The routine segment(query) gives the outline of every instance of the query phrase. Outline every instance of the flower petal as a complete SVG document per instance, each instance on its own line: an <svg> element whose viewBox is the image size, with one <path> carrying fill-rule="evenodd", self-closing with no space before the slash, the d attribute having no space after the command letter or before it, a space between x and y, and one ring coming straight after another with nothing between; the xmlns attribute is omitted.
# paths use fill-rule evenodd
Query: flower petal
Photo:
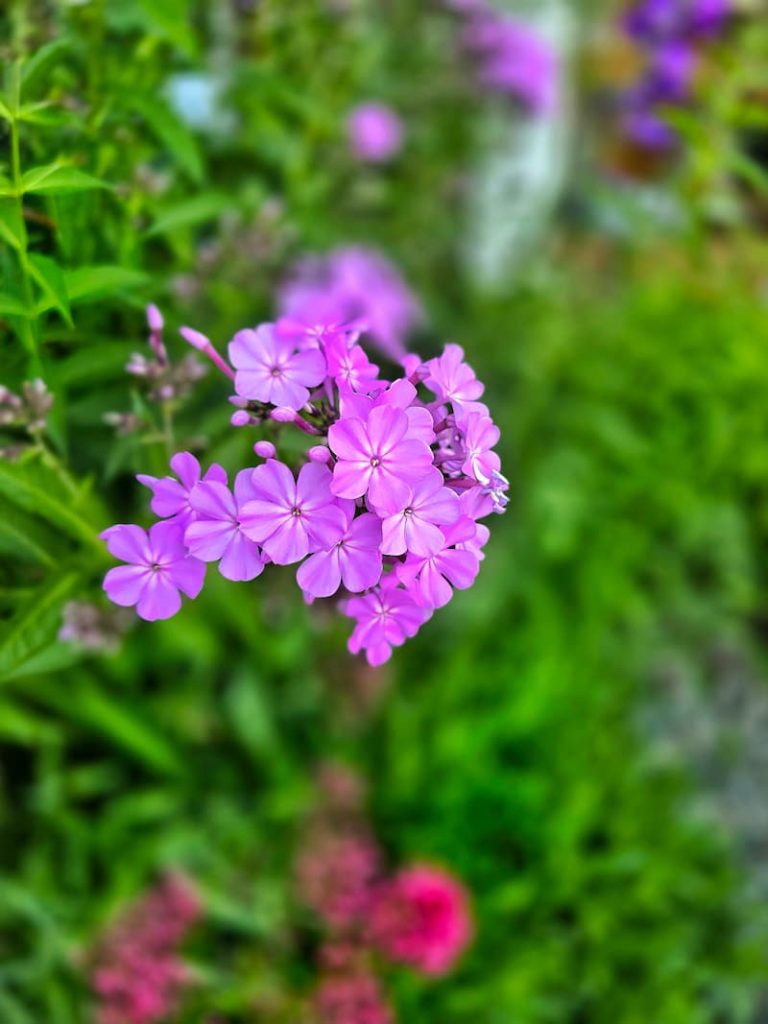
<svg viewBox="0 0 768 1024"><path fill-rule="evenodd" d="M170 618L180 610L181 604L181 598L178 590L170 581L165 572L155 571L150 574L137 605L137 614L148 622Z"/></svg>
<svg viewBox="0 0 768 1024"><path fill-rule="evenodd" d="M125 565L110 569L106 574L104 579L103 588L112 602L121 606L127 607L135 605L138 601L148 579L153 571L142 566L132 565Z"/></svg>

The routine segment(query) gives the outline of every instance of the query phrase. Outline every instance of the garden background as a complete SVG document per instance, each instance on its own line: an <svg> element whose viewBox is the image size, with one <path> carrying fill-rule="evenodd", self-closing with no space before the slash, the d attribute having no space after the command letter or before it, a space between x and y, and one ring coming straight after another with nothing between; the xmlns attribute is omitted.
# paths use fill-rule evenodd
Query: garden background
<svg viewBox="0 0 768 1024"><path fill-rule="evenodd" d="M28 391L36 412L4 416L0 468L0 1012L2 1024L84 1024L99 1012L90 959L107 927L170 870L182 873L197 894L199 915L183 951L189 973L173 1022L373 1021L361 1015L316 1017L323 926L297 886L295 864L312 840L319 782L331 764L360 780L369 825L391 871L416 861L440 865L467 887L475 939L447 976L435 979L375 960L371 966L395 1020L416 1024L755 1024L768 1020L768 665L768 325L766 259L768 17L758 3L736 6L720 34L703 42L691 99L663 113L677 133L670 149L647 151L625 136L619 99L642 69L643 51L622 29L620 5L582 2L516 5L558 55L555 107L535 111L481 86L461 45L460 5L422 0L264 0L205 3L192 0L21 0L0 13L2 180L0 184L0 381L13 393L41 378L52 396ZM487 385L485 398L500 426L510 505L494 522L480 577L377 671L345 652L349 624L325 607L305 607L289 573L231 584L209 569L205 592L171 621L149 624L109 609L100 581L112 562L98 535L110 522L148 522L147 495L133 474L166 472L169 450L189 449L232 470L248 463L254 432L230 428L226 382L212 372L159 404L124 366L146 348L146 304L161 307L171 359L179 366L190 351L176 331L189 323L223 346L238 328L273 318L281 280L299 257L350 244L372 246L392 259L425 309L411 344L427 358L455 340ZM385 102L403 119L404 146L390 161L368 164L351 152L345 118L364 99Z"/></svg>

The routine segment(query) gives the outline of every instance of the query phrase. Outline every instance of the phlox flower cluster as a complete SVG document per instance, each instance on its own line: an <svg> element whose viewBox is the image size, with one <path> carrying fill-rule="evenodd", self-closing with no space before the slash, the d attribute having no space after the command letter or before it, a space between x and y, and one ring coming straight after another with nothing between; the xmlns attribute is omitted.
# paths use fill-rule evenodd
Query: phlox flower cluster
<svg viewBox="0 0 768 1024"><path fill-rule="evenodd" d="M733 12L733 0L640 0L626 12L623 23L625 30L635 43L646 51L647 58L644 72L640 80L625 97L627 135L638 145L649 150L665 150L673 146L677 138L675 130L662 116L663 107L685 107L692 98L694 79L699 64L699 50L703 42L717 36L724 28Z"/></svg>
<svg viewBox="0 0 768 1024"><path fill-rule="evenodd" d="M557 105L559 62L557 54L549 42L534 28L486 0L445 0L447 6L462 19L461 43L474 65L477 78L481 86L489 91L510 98L530 114L539 115L551 112Z"/></svg>
<svg viewBox="0 0 768 1024"><path fill-rule="evenodd" d="M298 428L313 443L297 472L279 459L274 443L260 440L253 449L263 462L241 469L231 481L221 465L203 468L192 454L181 451L170 460L174 476L137 478L152 492L151 509L161 519L147 531L136 525L116 525L102 534L112 555L126 563L107 572L104 586L110 598L148 620L168 618L180 610L182 594L194 599L202 588L208 563L231 581L250 581L261 575L267 565L296 566L296 581L309 602L338 595L341 610L355 622L348 646L352 653L364 652L371 665L381 665L439 609L450 601L456 589L468 589L476 578L489 532L481 519L505 509L507 485L495 449L500 434L481 398L484 389L458 345L448 344L441 355L424 362L416 355L405 356L395 379L384 378L359 344L360 327L286 319L237 332L229 345L229 366L202 334L182 327L182 335L234 381L232 424L242 427L270 423Z"/></svg>
<svg viewBox="0 0 768 1024"><path fill-rule="evenodd" d="M177 1009L183 991L190 981L190 975L179 954L179 947L200 916L201 908L196 894L186 879L172 874L124 913L102 938L92 955L91 987L97 1001L96 1018L99 1024L155 1024L169 1018Z"/></svg>

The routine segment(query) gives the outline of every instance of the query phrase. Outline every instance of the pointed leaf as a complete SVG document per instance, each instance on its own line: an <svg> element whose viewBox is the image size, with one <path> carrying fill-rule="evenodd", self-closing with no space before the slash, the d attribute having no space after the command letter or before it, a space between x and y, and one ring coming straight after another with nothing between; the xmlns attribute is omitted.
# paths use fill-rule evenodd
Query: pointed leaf
<svg viewBox="0 0 768 1024"><path fill-rule="evenodd" d="M141 287L149 282L149 276L143 272L129 268L105 265L106 266L86 266L65 272L65 279L71 304L92 302L106 295L116 294Z"/></svg>
<svg viewBox="0 0 768 1024"><path fill-rule="evenodd" d="M38 306L37 311L41 312L48 308L55 308L61 313L68 325L72 327L69 299L63 270L53 259L33 252L29 257L30 270L36 282L44 293L44 299Z"/></svg>
<svg viewBox="0 0 768 1024"><path fill-rule="evenodd" d="M0 630L0 682L8 679L11 673L20 667L48 643L58 630L63 606L74 590L79 581L77 573L68 573L62 577L56 577L37 589L33 595Z"/></svg>
<svg viewBox="0 0 768 1024"><path fill-rule="evenodd" d="M33 168L25 173L22 177L22 193L51 194L60 194L71 192L108 188L107 184L92 176L74 167L54 163L49 165Z"/></svg>

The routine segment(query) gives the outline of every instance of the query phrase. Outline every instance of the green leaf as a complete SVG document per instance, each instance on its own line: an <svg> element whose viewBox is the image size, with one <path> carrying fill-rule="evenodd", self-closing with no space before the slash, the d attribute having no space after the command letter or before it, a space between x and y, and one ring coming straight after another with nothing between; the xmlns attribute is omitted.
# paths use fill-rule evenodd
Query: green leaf
<svg viewBox="0 0 768 1024"><path fill-rule="evenodd" d="M135 289L146 285L150 279L144 272L125 267L104 265L105 266L86 266L65 272L65 279L71 304L91 302L103 297Z"/></svg>
<svg viewBox="0 0 768 1024"><path fill-rule="evenodd" d="M73 326L71 317L69 300L65 278L63 270L53 259L33 252L29 257L29 263L31 274L43 292L45 297L42 302L37 308L38 313L52 307L60 312L69 326Z"/></svg>
<svg viewBox="0 0 768 1024"><path fill-rule="evenodd" d="M191 227L217 217L232 205L231 197L221 193L206 193L190 200L169 206L159 212L155 221L146 233L148 237L166 233L174 229Z"/></svg>
<svg viewBox="0 0 768 1024"><path fill-rule="evenodd" d="M30 560L48 568L53 567L55 560L51 550L54 546L53 542L55 535L45 530L28 516L0 497L0 549L5 556L25 560Z"/></svg>
<svg viewBox="0 0 768 1024"><path fill-rule="evenodd" d="M23 301L16 296L0 293L0 316L16 316L31 317L34 315L33 311L28 310Z"/></svg>
<svg viewBox="0 0 768 1024"><path fill-rule="evenodd" d="M13 115L10 109L3 99L0 96L0 117L1 117L10 122L13 121Z"/></svg>
<svg viewBox="0 0 768 1024"><path fill-rule="evenodd" d="M7 680L11 674L47 644L60 626L62 608L79 581L79 576L73 572L50 581L36 590L32 598L24 604L0 631L0 681Z"/></svg>
<svg viewBox="0 0 768 1024"><path fill-rule="evenodd" d="M17 115L17 120L28 123L43 126L56 126L72 122L72 115L56 107L49 100L23 105Z"/></svg>
<svg viewBox="0 0 768 1024"><path fill-rule="evenodd" d="M71 39L63 35L37 49L33 56L22 65L21 78L25 96L29 92L50 67L58 62L71 47Z"/></svg>
<svg viewBox="0 0 768 1024"><path fill-rule="evenodd" d="M104 550L95 527L78 513L72 497L62 498L48 472L35 477L26 463L12 463L0 462L0 492L12 505L45 519L60 530L103 556Z"/></svg>
<svg viewBox="0 0 768 1024"><path fill-rule="evenodd" d="M16 189L13 183L8 179L3 176L0 176L0 197L17 197Z"/></svg>
<svg viewBox="0 0 768 1024"><path fill-rule="evenodd" d="M189 129L166 102L156 95L150 97L138 95L129 98L129 107L142 117L163 147L167 149L174 162L183 171L197 184L202 183L204 176L203 160L197 140Z"/></svg>
<svg viewBox="0 0 768 1024"><path fill-rule="evenodd" d="M22 193L55 194L109 188L107 184L92 176L73 167L56 163L31 169L22 176L21 189Z"/></svg>
<svg viewBox="0 0 768 1024"><path fill-rule="evenodd" d="M15 250L20 251L26 247L26 231L17 199L0 198L0 237Z"/></svg>

